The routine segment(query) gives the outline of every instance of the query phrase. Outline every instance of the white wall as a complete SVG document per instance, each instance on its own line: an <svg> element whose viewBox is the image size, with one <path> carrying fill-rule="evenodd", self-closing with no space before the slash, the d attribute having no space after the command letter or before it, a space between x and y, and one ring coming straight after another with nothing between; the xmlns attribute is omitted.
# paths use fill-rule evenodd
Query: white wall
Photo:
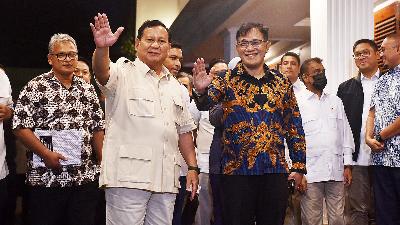
<svg viewBox="0 0 400 225"><path fill-rule="evenodd" d="M356 74L357 72L352 55L352 46L356 40L364 38L373 39L373 0L310 0L311 41L311 57L318 57L322 58L328 80L328 84L325 90L331 93L336 93L338 85Z"/></svg>
<svg viewBox="0 0 400 225"><path fill-rule="evenodd" d="M187 4L188 0L162 0L164 1L156 0L137 0L136 25L136 32L145 20L150 20L157 19L164 23L168 27L170 27L185 5Z"/></svg>

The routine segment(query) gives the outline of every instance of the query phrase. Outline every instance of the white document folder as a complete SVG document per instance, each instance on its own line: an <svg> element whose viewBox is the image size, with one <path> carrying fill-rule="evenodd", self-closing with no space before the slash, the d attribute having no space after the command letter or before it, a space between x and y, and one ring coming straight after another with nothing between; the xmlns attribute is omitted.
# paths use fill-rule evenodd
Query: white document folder
<svg viewBox="0 0 400 225"><path fill-rule="evenodd" d="M60 160L60 165L81 165L81 155L83 142L83 138L82 131L76 130L59 130L61 131L53 130L35 130L34 133L43 144L50 150L59 153L64 156L67 160ZM42 167L46 167L42 158L33 152L33 168Z"/></svg>

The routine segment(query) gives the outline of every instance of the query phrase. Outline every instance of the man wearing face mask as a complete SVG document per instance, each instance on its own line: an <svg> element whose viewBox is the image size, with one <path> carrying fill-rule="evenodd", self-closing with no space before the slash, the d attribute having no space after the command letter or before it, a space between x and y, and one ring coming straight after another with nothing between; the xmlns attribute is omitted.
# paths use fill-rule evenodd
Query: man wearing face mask
<svg viewBox="0 0 400 225"><path fill-rule="evenodd" d="M303 225L309 225L322 224L323 206L324 198L327 206L328 220L330 225L344 225L344 187L350 185L352 177L351 174L352 152L354 151L354 143L351 129L346 116L342 102L336 95L332 95L323 91L327 83L327 79L325 75L325 71L320 58L312 58L306 60L301 67L300 72L307 90L305 90L301 96L296 96L302 117L302 122L307 143L306 168L308 172L306 176L307 180L307 188L301 200L302 219Z"/></svg>

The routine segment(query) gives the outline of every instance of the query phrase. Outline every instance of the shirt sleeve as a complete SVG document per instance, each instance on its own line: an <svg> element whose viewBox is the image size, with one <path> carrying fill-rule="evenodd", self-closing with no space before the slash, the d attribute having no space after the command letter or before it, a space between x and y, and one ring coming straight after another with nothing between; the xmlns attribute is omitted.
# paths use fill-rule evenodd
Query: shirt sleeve
<svg viewBox="0 0 400 225"><path fill-rule="evenodd" d="M229 72L218 74L212 81L207 90L207 94L200 96L196 96L196 94L194 95L197 108L201 111L207 111L213 106L218 103L222 101L223 97L225 96L225 92L227 87L225 79L229 74L231 72L227 71Z"/></svg>
<svg viewBox="0 0 400 225"><path fill-rule="evenodd" d="M291 171L306 174L306 147L304 130L303 129L301 117L299 109L294 93L292 86L290 88L284 97L283 103L284 109L283 114L284 128L286 132L286 141L288 146L289 152L290 157L292 162L292 166Z"/></svg>
<svg viewBox="0 0 400 225"><path fill-rule="evenodd" d="M209 118L210 122L213 126L218 128L222 126L222 121L223 113L222 104L220 103L212 107L209 111Z"/></svg>
<svg viewBox="0 0 400 225"><path fill-rule="evenodd" d="M184 102L183 93L181 90L181 94L173 98L174 103L177 111L180 112L176 115L178 116L176 125L177 127L178 134L181 134L189 132L197 128L195 124L192 116L190 112L189 111L189 105L188 105ZM179 85L181 84L176 84Z"/></svg>
<svg viewBox="0 0 400 225"><path fill-rule="evenodd" d="M106 84L105 85L101 85L98 81L99 80L95 79L97 84L98 85L100 90L106 95L104 96L110 97L114 96L118 85L118 80L121 75L121 68L126 60L128 60L125 58L119 58L116 63L114 63L110 61L110 67L109 71L110 75L108 80Z"/></svg>
<svg viewBox="0 0 400 225"><path fill-rule="evenodd" d="M91 115L92 123L91 128L90 126L92 132L97 131L103 130L105 129L104 114L99 102L99 99L97 95L93 86L91 85L90 91L92 96L93 96L92 105L91 109L92 109Z"/></svg>
<svg viewBox="0 0 400 225"><path fill-rule="evenodd" d="M370 110L374 108L376 107L374 106L376 106L379 94L379 82L380 84L379 79L375 86L372 94L371 97Z"/></svg>
<svg viewBox="0 0 400 225"><path fill-rule="evenodd" d="M35 83L29 82L21 91L14 110L13 121L13 129L27 128L32 129L35 127L35 122L32 117L36 111L36 108L33 103L33 99L37 94L35 91L34 84Z"/></svg>
<svg viewBox="0 0 400 225"><path fill-rule="evenodd" d="M0 73L0 104L2 104L6 105L10 108L12 109L13 107L13 103L11 94L12 94L11 86L8 78L6 74L4 74Z"/></svg>

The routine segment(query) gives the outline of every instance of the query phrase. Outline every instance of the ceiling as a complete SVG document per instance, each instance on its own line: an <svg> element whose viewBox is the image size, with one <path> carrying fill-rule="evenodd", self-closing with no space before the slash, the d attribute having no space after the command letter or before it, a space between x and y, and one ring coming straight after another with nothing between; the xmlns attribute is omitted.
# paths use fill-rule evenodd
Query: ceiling
<svg viewBox="0 0 400 225"><path fill-rule="evenodd" d="M310 28L309 24L310 4L310 0L190 0L183 9L170 28L172 38L183 45L184 55L184 63L188 65L194 61L197 57L203 57L207 61L215 57L224 57L224 39L227 35L227 29L238 27L245 22L261 22L269 28L269 38L273 43L267 56L267 60L274 58L292 49L310 42ZM302 20L303 26L293 26Z"/></svg>

